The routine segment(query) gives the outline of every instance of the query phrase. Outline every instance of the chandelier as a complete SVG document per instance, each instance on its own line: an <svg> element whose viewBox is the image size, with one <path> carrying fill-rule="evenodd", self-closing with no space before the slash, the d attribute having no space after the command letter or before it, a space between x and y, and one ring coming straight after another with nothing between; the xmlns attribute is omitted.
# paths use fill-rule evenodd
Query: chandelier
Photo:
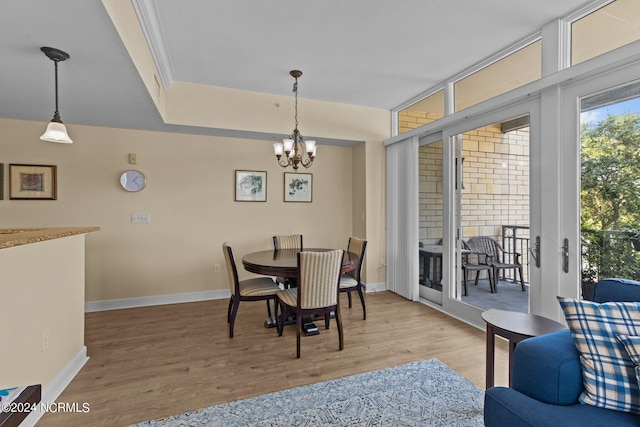
<svg viewBox="0 0 640 427"><path fill-rule="evenodd" d="M295 80L293 91L295 95L295 128L289 138L285 138L282 142L277 142L273 144L276 157L279 165L284 168L291 166L295 171L301 165L308 169L312 165L316 154L316 141L310 140L304 140L298 129L298 79L303 73L298 70L291 70L290 74Z"/></svg>

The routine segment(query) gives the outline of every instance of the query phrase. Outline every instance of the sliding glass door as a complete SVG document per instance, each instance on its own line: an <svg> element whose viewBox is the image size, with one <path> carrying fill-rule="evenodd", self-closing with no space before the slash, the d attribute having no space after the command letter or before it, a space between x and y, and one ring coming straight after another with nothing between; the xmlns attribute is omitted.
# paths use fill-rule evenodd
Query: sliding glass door
<svg viewBox="0 0 640 427"><path fill-rule="evenodd" d="M481 312L493 308L528 312L530 288L537 285L533 283L531 255L531 238L538 230L531 207L531 162L534 128L539 126L539 101L531 100L443 129L443 168L442 275L442 309L475 324L482 325ZM498 263L510 265L494 272L492 266ZM489 254L487 244L491 244L493 253Z"/></svg>

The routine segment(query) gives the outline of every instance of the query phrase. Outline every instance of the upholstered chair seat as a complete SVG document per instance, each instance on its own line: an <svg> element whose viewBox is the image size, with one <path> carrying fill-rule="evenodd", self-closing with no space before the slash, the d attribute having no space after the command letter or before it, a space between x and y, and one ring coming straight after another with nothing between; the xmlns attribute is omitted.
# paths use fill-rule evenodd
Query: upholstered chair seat
<svg viewBox="0 0 640 427"><path fill-rule="evenodd" d="M248 279L240 282L239 290L240 296L244 297L259 296L269 296L274 294L274 287L277 287L272 279L268 277L261 277L259 278ZM278 288L276 291L280 289Z"/></svg>
<svg viewBox="0 0 640 427"><path fill-rule="evenodd" d="M295 288L290 288L285 290L277 292L277 295L279 299L282 303L292 307L295 307L297 303L297 289Z"/></svg>
<svg viewBox="0 0 640 427"><path fill-rule="evenodd" d="M341 289L350 288L354 287L358 285L358 281L353 277L349 275L345 274L342 274L340 278L340 287Z"/></svg>

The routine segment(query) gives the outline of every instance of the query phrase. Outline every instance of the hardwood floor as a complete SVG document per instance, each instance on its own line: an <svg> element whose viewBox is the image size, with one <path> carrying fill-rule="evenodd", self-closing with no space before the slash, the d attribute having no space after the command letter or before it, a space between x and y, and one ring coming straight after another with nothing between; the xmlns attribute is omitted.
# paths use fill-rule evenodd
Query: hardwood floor
<svg viewBox="0 0 640 427"><path fill-rule="evenodd" d="M229 339L226 318L228 300L221 300L86 313L86 342L90 359L56 402L90 404L88 413L47 413L41 419L37 426L125 426L147 420L165 417L209 406L280 390L435 357L483 390L485 382L485 332L456 320L420 303L408 301L390 292L367 293L367 321L363 320L360 304L356 300L352 309L348 309L346 295L341 296L345 343L344 351L338 351L337 329L333 319L329 331L320 323L320 335L302 338L301 359L296 359L295 326L286 326L283 337L278 337L276 330L263 328L266 312L264 301L240 303L233 339ZM497 339L496 384L506 384L508 359L506 342Z"/></svg>

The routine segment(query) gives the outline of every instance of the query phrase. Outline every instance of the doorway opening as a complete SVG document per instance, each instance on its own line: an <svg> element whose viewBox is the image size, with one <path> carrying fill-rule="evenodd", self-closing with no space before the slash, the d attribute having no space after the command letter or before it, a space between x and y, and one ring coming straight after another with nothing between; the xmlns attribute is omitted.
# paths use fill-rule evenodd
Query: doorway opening
<svg viewBox="0 0 640 427"><path fill-rule="evenodd" d="M468 131L458 137L456 161L456 185L458 212L458 235L461 241L457 248L456 286L453 295L463 302L484 310L493 308L524 312L529 312L529 301L530 197L530 149L529 115L512 118Z"/></svg>

